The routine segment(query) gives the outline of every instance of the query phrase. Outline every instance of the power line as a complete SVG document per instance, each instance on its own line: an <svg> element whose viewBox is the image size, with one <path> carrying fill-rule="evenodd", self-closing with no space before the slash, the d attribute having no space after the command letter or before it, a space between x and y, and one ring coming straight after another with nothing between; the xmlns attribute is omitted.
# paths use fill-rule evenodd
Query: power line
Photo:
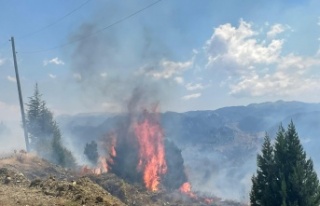
<svg viewBox="0 0 320 206"><path fill-rule="evenodd" d="M59 18L53 22L39 29L32 32L26 34L22 36L18 36L17 39L23 39L25 38L33 35L47 29L47 28L51 27L60 22L64 19L80 9L85 5L89 3L89 2L93 0L87 0L76 8L69 12L63 16Z"/></svg>
<svg viewBox="0 0 320 206"><path fill-rule="evenodd" d="M73 40L57 46L46 49L33 51L20 52L18 53L27 54L38 53L45 52L53 50L67 46L76 42L82 41L92 36L102 32L112 27L113 26L118 24L144 11L161 2L163 0L158 0L154 2L132 13L112 23L107 26L96 31L84 37Z"/></svg>

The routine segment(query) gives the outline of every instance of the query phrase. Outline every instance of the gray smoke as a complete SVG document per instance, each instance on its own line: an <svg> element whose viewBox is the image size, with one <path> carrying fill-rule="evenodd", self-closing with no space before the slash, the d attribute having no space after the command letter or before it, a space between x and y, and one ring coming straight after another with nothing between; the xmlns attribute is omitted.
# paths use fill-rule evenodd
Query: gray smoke
<svg viewBox="0 0 320 206"><path fill-rule="evenodd" d="M1 144L0 148L1 154L0 152L0 156L12 153L15 150L25 149L25 144L24 140L23 131L19 125L19 122L0 122L0 141L6 144Z"/></svg>
<svg viewBox="0 0 320 206"><path fill-rule="evenodd" d="M126 5L111 1L105 2L98 1L99 6L90 19L81 25L70 34L69 41L77 41L72 48L68 48L66 52L70 57L70 74L78 84L77 91L80 95L79 104L83 105L87 108L96 111L98 110L111 113L128 113L136 112L144 108L148 109L157 103L162 111L170 101L170 96L174 94L174 88L170 80L156 79L151 77L144 72L146 68L156 71L160 69L159 62L164 59L171 59L170 50L162 35L155 32L158 26L156 22L150 22L142 16L145 15L153 15L152 11L147 14L142 13L99 33L95 32L133 12L149 4L151 2L144 1L138 4L135 2L126 2ZM83 151L77 151L84 147L72 138L66 138L65 141L77 156L80 162L84 162L82 155Z"/></svg>
<svg viewBox="0 0 320 206"><path fill-rule="evenodd" d="M72 49L68 51L71 61L71 70L76 80L80 83L81 89L84 93L83 99L84 103L90 104L90 102L112 102L121 106L130 98L133 91L136 87L143 88L149 92L157 91L153 96L164 101L171 95L163 91L170 91L167 80L156 80L144 74L142 67L152 68L154 71L159 69L159 62L163 59L172 59L171 48L164 38L166 34L158 34L158 27L166 25L167 30L171 30L172 26L161 17L162 21L156 22L150 22L146 16L153 15L163 12L160 5L155 9L151 8L118 24L116 24L101 32L97 33L96 32L109 25L149 4L149 1L135 2L128 2L124 5L117 2L109 1L99 1L99 6L91 18L91 19L84 23L69 36L70 41L84 40L78 41Z"/></svg>

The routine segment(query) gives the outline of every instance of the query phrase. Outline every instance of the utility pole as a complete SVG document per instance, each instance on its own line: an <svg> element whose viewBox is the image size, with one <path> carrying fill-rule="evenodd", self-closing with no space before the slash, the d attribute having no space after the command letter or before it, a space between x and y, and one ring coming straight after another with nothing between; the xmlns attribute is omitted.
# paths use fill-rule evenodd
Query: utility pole
<svg viewBox="0 0 320 206"><path fill-rule="evenodd" d="M18 69L17 61L16 56L15 45L14 41L14 37L11 37L12 50L13 54L14 65L16 77L17 86L18 90L20 106L21 113L23 126L24 132L24 134L26 146L27 153L28 152L30 151L29 145L28 132L27 132L25 116L24 106L21 89L19 76Z"/></svg>

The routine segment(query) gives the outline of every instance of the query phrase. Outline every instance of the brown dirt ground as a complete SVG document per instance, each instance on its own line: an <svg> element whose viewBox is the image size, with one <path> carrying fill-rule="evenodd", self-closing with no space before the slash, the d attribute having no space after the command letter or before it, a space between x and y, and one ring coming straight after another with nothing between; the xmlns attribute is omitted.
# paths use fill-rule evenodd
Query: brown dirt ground
<svg viewBox="0 0 320 206"><path fill-rule="evenodd" d="M82 177L78 172L72 171L50 163L40 158L33 154L27 154L18 152L10 156L0 159L0 206L10 206L14 205L21 206L74 206L78 205L83 206L92 206L96 205L113 206L244 206L244 204L216 199L210 204L206 204L203 197L192 199L184 195L177 191L170 192L163 190L156 192L147 191L142 185L128 183L111 173L106 173L98 176L90 174Z"/></svg>

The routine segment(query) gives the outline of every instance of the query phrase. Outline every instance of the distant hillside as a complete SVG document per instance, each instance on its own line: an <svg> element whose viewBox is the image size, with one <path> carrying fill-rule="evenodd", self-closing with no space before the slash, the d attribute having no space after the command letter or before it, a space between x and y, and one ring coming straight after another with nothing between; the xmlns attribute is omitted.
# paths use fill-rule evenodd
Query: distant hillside
<svg viewBox="0 0 320 206"><path fill-rule="evenodd" d="M250 179L255 170L256 165L255 162L256 155L259 150L264 135L266 130L273 138L281 121L285 127L292 118L297 127L297 130L307 151L307 154L311 156L315 162L315 166L320 172L320 158L317 153L316 147L320 141L318 137L320 134L319 122L320 118L320 104L316 104L299 102L290 102L278 101L258 104L251 104L247 106L242 106L226 107L211 111L192 111L183 113L169 112L161 114L161 120L164 131L167 138L175 142L182 151L189 177L195 188L207 192L212 192L216 195L239 200L246 199L250 185ZM72 116L57 119L67 140L77 144L77 148L73 148L81 157L85 143L101 138L113 129L125 116L83 114L80 116Z"/></svg>

